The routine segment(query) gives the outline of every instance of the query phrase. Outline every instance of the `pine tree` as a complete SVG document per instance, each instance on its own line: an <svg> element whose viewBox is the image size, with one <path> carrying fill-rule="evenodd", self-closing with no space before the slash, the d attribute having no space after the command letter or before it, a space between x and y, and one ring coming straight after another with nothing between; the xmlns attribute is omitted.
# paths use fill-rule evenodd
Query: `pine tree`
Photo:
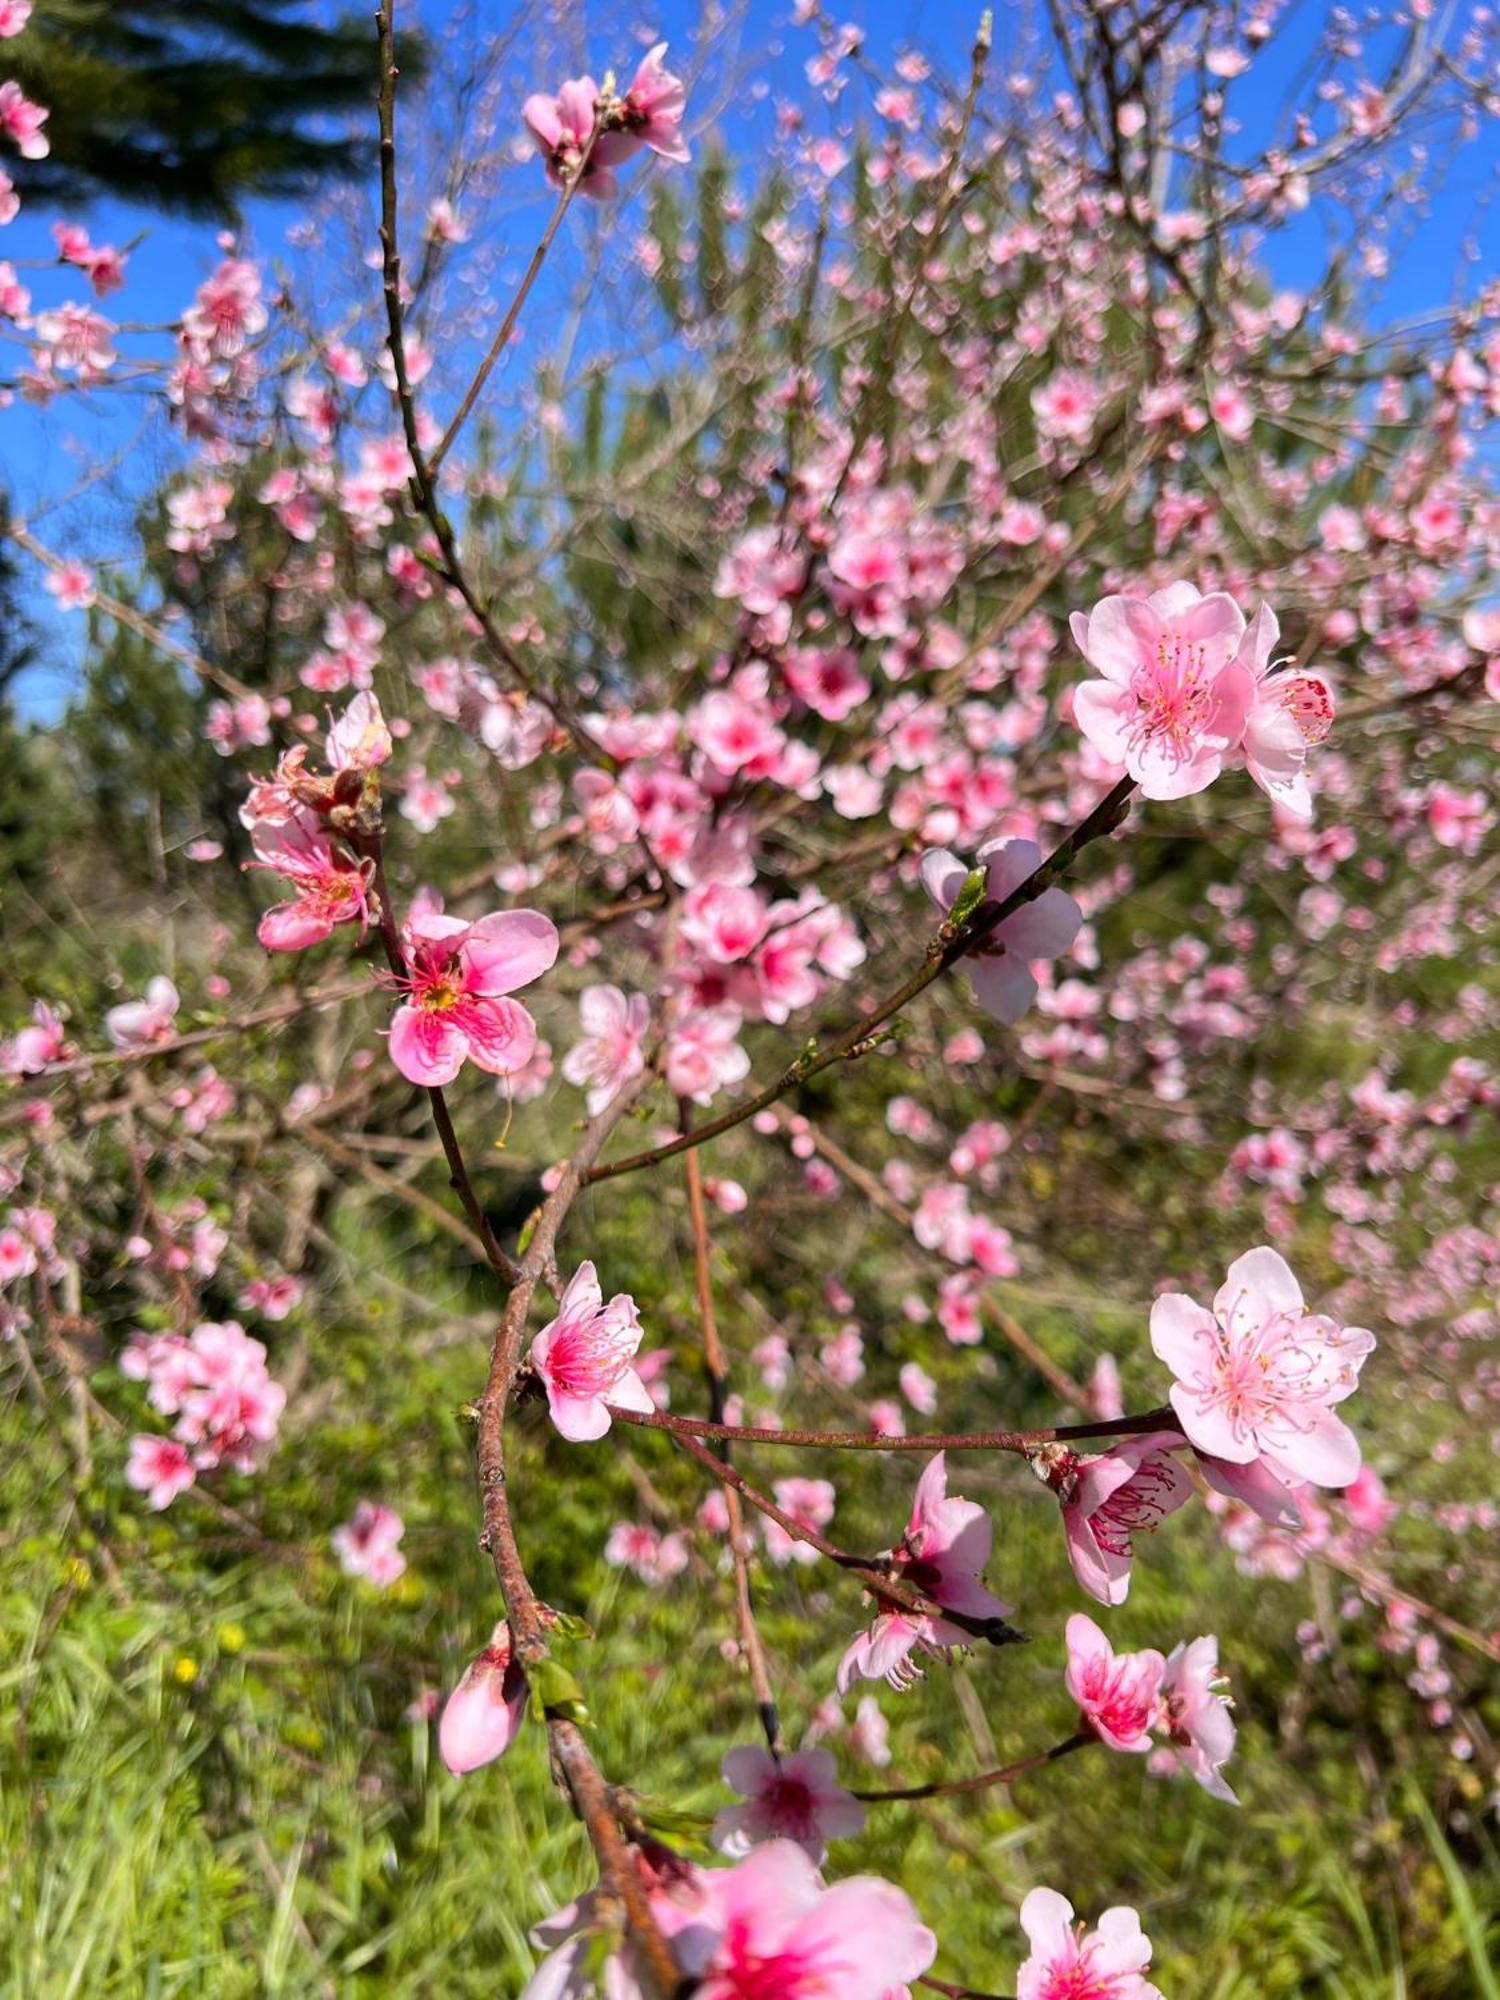
<svg viewBox="0 0 1500 2000"><path fill-rule="evenodd" d="M100 192L195 215L233 220L241 198L296 195L318 179L354 174L369 163L371 145L334 128L334 115L371 106L377 71L373 23L351 14L326 27L304 19L300 0L39 0L25 33L6 46L4 72L49 109L50 157L6 164L22 193L36 200L77 202ZM421 67L421 42L415 38L402 46L402 69L409 75Z"/></svg>

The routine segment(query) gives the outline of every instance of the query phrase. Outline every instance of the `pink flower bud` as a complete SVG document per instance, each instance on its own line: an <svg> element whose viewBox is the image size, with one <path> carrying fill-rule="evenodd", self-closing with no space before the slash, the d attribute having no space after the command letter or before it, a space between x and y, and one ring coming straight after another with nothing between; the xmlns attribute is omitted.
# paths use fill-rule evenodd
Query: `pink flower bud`
<svg viewBox="0 0 1500 2000"><path fill-rule="evenodd" d="M470 1665L446 1701L439 1725L439 1750L444 1763L454 1775L464 1775L502 1756L510 1747L524 1716L530 1689L525 1674L513 1658L509 1626L503 1619L494 1629L489 1643Z"/></svg>

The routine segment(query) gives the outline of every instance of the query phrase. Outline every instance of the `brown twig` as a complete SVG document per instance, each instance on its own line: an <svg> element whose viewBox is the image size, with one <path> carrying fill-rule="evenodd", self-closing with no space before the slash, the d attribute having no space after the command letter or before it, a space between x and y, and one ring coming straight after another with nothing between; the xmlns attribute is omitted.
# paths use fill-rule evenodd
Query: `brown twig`
<svg viewBox="0 0 1500 2000"><path fill-rule="evenodd" d="M1009 1766L980 1773L967 1778L932 1782L915 1786L881 1790L856 1790L853 1795L864 1803L883 1803L924 1800L932 1798L965 1795L1000 1785L1007 1785L1024 1776L1041 1769L1097 1739L1091 1734L1080 1731L1045 1751L1036 1753Z"/></svg>

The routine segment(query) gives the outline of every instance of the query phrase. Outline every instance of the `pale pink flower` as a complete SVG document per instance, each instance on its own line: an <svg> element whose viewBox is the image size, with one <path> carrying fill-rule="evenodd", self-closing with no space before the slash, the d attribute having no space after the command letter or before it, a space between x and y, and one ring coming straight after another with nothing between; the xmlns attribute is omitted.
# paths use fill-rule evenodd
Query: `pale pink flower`
<svg viewBox="0 0 1500 2000"><path fill-rule="evenodd" d="M180 1003L177 989L169 978L160 975L149 981L144 999L120 1004L108 1010L104 1018L105 1029L114 1048L125 1050L145 1048L170 1040L175 1032L175 1019Z"/></svg>
<svg viewBox="0 0 1500 2000"><path fill-rule="evenodd" d="M671 1026L666 1044L665 1073L667 1084L674 1094L705 1106L725 1085L739 1081L750 1072L750 1058L737 1041L744 1019L737 1006L726 1003L710 1007L693 1008Z"/></svg>
<svg viewBox="0 0 1500 2000"><path fill-rule="evenodd" d="M1155 1649L1116 1655L1106 1635L1089 1616L1077 1612L1068 1619L1065 1631L1067 1658L1065 1686L1079 1706L1084 1726L1110 1748L1125 1752L1148 1752L1151 1747L1150 1729L1156 1714L1158 1697L1167 1662Z"/></svg>
<svg viewBox="0 0 1500 2000"><path fill-rule="evenodd" d="M1325 740L1333 724L1334 700L1327 682L1319 676L1303 673L1272 673L1271 656L1279 637L1279 623L1269 607L1261 606L1245 632L1237 657L1251 676L1252 692L1245 723L1242 746L1250 776L1273 801L1300 819L1312 818L1313 806L1305 771L1308 750Z"/></svg>
<svg viewBox="0 0 1500 2000"><path fill-rule="evenodd" d="M1178 1644L1166 1661L1160 1689L1159 1725L1173 1744L1178 1763L1211 1795L1231 1804L1239 1802L1220 1772L1234 1750L1236 1731L1219 1668L1217 1637L1209 1635Z"/></svg>
<svg viewBox="0 0 1500 2000"><path fill-rule="evenodd" d="M764 938L768 922L766 907L752 887L735 885L719 880L711 880L692 887L683 900L680 927L682 938L705 957L719 964L730 964L746 958Z"/></svg>
<svg viewBox="0 0 1500 2000"><path fill-rule="evenodd" d="M532 909L489 913L472 924L445 914L414 914L407 924L405 938L409 971L399 983L408 996L393 1019L388 1043L397 1070L413 1083L433 1088L452 1082L467 1059L491 1074L505 1075L526 1065L536 1045L536 1025L524 1005L505 997L543 975L554 964L560 944L556 928L548 918Z"/></svg>
<svg viewBox="0 0 1500 2000"><path fill-rule="evenodd" d="M364 1578L378 1588L388 1588L406 1571L407 1563L397 1546L404 1535L404 1524L399 1514L384 1505L367 1500L359 1500L351 1520L332 1531L331 1542L345 1573Z"/></svg>
<svg viewBox="0 0 1500 2000"><path fill-rule="evenodd" d="M1371 1333L1307 1311L1297 1281L1279 1253L1263 1245L1233 1262L1211 1312L1181 1293L1157 1298L1150 1319L1152 1347L1176 1377L1170 1399L1188 1439L1199 1449L1234 1466L1263 1459L1276 1477L1328 1487L1348 1486L1360 1470L1360 1445L1333 1408L1355 1390L1361 1365L1376 1343Z"/></svg>
<svg viewBox="0 0 1500 2000"><path fill-rule="evenodd" d="M1031 403L1039 431L1044 435L1078 443L1086 441L1091 433L1101 398L1099 387L1087 377L1070 370L1059 370L1044 384L1032 392Z"/></svg>
<svg viewBox="0 0 1500 2000"><path fill-rule="evenodd" d="M82 563L68 562L46 576L44 586L62 610L87 610L95 603L96 587L93 572Z"/></svg>
<svg viewBox="0 0 1500 2000"><path fill-rule="evenodd" d="M535 1336L530 1351L531 1364L544 1385L553 1421L562 1436L578 1443L604 1437L611 1425L609 1405L649 1414L656 1407L633 1364L643 1335L635 1302L628 1294L617 1294L605 1305L593 1262L581 1263L560 1299L557 1317Z"/></svg>
<svg viewBox="0 0 1500 2000"><path fill-rule="evenodd" d="M619 1522L612 1529L604 1547L604 1559L613 1566L630 1568L643 1582L661 1584L682 1573L690 1563L688 1545L682 1533L670 1532L664 1535L650 1524Z"/></svg>
<svg viewBox="0 0 1500 2000"><path fill-rule="evenodd" d="M829 1480L791 1476L775 1481L772 1495L778 1507L800 1526L816 1531L824 1530L834 1518L837 1491ZM816 1563L820 1557L817 1548L793 1535L768 1516L762 1524L767 1557L780 1566L792 1562L804 1565Z"/></svg>
<svg viewBox="0 0 1500 2000"><path fill-rule="evenodd" d="M196 1473L193 1461L185 1446L174 1439L153 1434L138 1434L132 1439L125 1477L131 1487L146 1494L149 1507L158 1512L167 1508L178 1495L195 1484Z"/></svg>
<svg viewBox="0 0 1500 2000"><path fill-rule="evenodd" d="M234 359L242 353L249 339L265 329L269 318L261 297L260 273L248 259L229 258L222 261L213 274L200 286L193 306L183 315L183 326L189 337L214 359Z"/></svg>
<svg viewBox="0 0 1500 2000"><path fill-rule="evenodd" d="M575 175L594 126L599 90L592 76L566 81L555 96L537 92L526 99L521 113L542 157L548 180L559 189L568 185ZM578 185L581 192L598 199L611 198L618 190L613 168L631 156L639 141L625 132L602 132L595 141Z"/></svg>
<svg viewBox="0 0 1500 2000"><path fill-rule="evenodd" d="M1123 1905L1104 1911L1094 1931L1075 1923L1072 1905L1056 1891L1043 1887L1031 1890L1021 1905L1020 1922L1032 1949L1017 1972L1016 2000L1163 2000L1159 1990L1140 1975L1150 1963L1151 1949L1134 1910Z"/></svg>
<svg viewBox="0 0 1500 2000"><path fill-rule="evenodd" d="M42 129L50 114L46 108L26 98L19 85L12 79L0 84L0 133L14 143L22 157L29 160L39 160L47 157L50 151L50 143Z"/></svg>
<svg viewBox="0 0 1500 2000"><path fill-rule="evenodd" d="M685 84L665 68L663 60L668 46L664 41L654 46L642 60L624 98L625 130L663 158L680 163L689 163L690 155L680 130L685 106Z"/></svg>
<svg viewBox="0 0 1500 2000"><path fill-rule="evenodd" d="M1075 612L1069 624L1082 654L1102 677L1075 689L1074 714L1082 734L1106 759L1123 766L1148 799L1177 799L1203 790L1220 774L1226 755L1242 738L1251 697L1251 675L1237 656L1246 627L1238 606L1223 592L1203 596L1190 584L1176 583L1147 597L1107 596L1086 616Z"/></svg>
<svg viewBox="0 0 1500 2000"><path fill-rule="evenodd" d="M439 1752L446 1767L456 1776L464 1775L504 1755L524 1722L530 1690L524 1671L514 1659L509 1625L503 1620L495 1626L489 1642L464 1673L446 1701L439 1724Z"/></svg>
<svg viewBox="0 0 1500 2000"><path fill-rule="evenodd" d="M22 1027L8 1043L0 1046L0 1070L21 1075L38 1073L52 1063L63 1058L66 1048L66 1032L61 1018L44 1002L39 1000L33 1004L31 1024Z"/></svg>
<svg viewBox="0 0 1500 2000"><path fill-rule="evenodd" d="M1062 889L1050 887L1008 915L964 960L978 1003L992 1017L1009 1026L1019 1020L1035 1000L1038 988L1031 966L1060 956L1071 947L1083 920L1077 903ZM1043 864L1039 846L1028 839L990 841L978 850L975 864L985 868L985 896L993 902L1003 902ZM921 859L921 882L942 910L952 909L970 873L958 858L945 850L928 850Z"/></svg>
<svg viewBox="0 0 1500 2000"><path fill-rule="evenodd" d="M62 372L77 372L82 378L89 378L108 369L118 357L113 341L117 329L114 324L88 307L74 302L65 302L54 308L38 314L35 323L36 336L46 351L48 365Z"/></svg>
<svg viewBox="0 0 1500 2000"><path fill-rule="evenodd" d="M726 1753L721 1767L724 1782L745 1799L743 1804L722 1808L715 1817L712 1838L721 1850L735 1856L770 1840L785 1838L796 1842L816 1865L821 1864L829 1841L857 1836L866 1822L865 1808L837 1782L835 1757L822 1747L778 1756L758 1746L740 1746Z"/></svg>
<svg viewBox="0 0 1500 2000"><path fill-rule="evenodd" d="M584 1036L565 1056L560 1068L565 1079L576 1086L587 1086L586 1107L590 1117L597 1115L644 1066L642 1043L650 1023L650 1002L641 993L628 996L613 984L586 987L580 995L579 1010Z"/></svg>
<svg viewBox="0 0 1500 2000"><path fill-rule="evenodd" d="M1158 1432L1140 1436L1124 1436L1104 1454L1080 1458L1068 1451L1038 1453L1035 1467L1057 1493L1061 1503L1069 1558L1077 1582L1102 1604L1119 1605L1128 1597L1134 1535L1152 1532L1161 1521L1186 1503L1193 1493L1192 1482L1171 1451L1183 1442L1175 1432Z"/></svg>
<svg viewBox="0 0 1500 2000"><path fill-rule="evenodd" d="M947 1494L945 1456L940 1452L929 1462L919 1481L912 1510L901 1544L891 1554L891 1572L914 1587L937 1608L961 1614L967 1620L1004 1621L1011 1608L994 1596L980 1580L991 1551L993 1528L983 1506ZM903 1611L881 1613L847 1650L838 1670L837 1687L843 1694L856 1677L884 1678L900 1692L919 1676L909 1657L915 1649L940 1654L969 1643L969 1629L941 1616Z"/></svg>
<svg viewBox="0 0 1500 2000"><path fill-rule="evenodd" d="M0 39L14 38L22 32L31 16L33 0L0 0Z"/></svg>

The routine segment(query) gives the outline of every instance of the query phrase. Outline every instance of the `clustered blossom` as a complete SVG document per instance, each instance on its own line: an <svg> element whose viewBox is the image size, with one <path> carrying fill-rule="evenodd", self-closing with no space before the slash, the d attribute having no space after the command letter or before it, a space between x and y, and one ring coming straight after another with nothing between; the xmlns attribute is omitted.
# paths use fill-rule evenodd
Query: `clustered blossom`
<svg viewBox="0 0 1500 2000"><path fill-rule="evenodd" d="M256 1469L275 1437L287 1394L266 1370L266 1346L247 1335L238 1322L204 1323L187 1335L137 1335L121 1357L120 1368L130 1379L148 1382L148 1401L161 1415L177 1418L171 1437L142 1433L133 1438L125 1478L158 1510L166 1508L178 1494L194 1484L198 1474L225 1465L244 1474Z"/></svg>
<svg viewBox="0 0 1500 2000"><path fill-rule="evenodd" d="M522 115L543 160L548 180L561 189L576 181L581 192L603 200L618 192L614 170L644 146L669 161L684 163L690 158L681 130L685 101L685 86L664 66L665 42L648 51L623 97L601 90L590 75L565 82L555 95L535 93L526 100Z"/></svg>
<svg viewBox="0 0 1500 2000"><path fill-rule="evenodd" d="M1083 683L1074 693L1074 716L1090 744L1138 783L1146 798L1172 800L1200 792L1218 777L1230 753L1242 748L1251 777L1277 803L1299 818L1311 817L1312 804L1304 770L1308 748L1326 738L1333 718L1333 697L1325 680L1308 674L1276 674L1270 657L1280 633L1275 615L1263 606L1248 627L1239 606L1223 591L1204 596L1191 584L1177 583L1143 597L1107 596L1087 615L1073 614L1074 641L1101 678Z"/></svg>
<svg viewBox="0 0 1500 2000"><path fill-rule="evenodd" d="M1162 1771L1185 1770L1212 1795L1232 1804L1237 1802L1220 1770L1233 1752L1236 1732L1227 1699L1221 1690L1216 1638L1210 1635L1179 1644L1168 1658L1153 1649L1117 1654L1096 1622L1081 1613L1070 1616L1064 1632L1067 1652L1066 1687L1079 1705L1081 1728L1115 1751L1151 1754L1153 1767Z"/></svg>

